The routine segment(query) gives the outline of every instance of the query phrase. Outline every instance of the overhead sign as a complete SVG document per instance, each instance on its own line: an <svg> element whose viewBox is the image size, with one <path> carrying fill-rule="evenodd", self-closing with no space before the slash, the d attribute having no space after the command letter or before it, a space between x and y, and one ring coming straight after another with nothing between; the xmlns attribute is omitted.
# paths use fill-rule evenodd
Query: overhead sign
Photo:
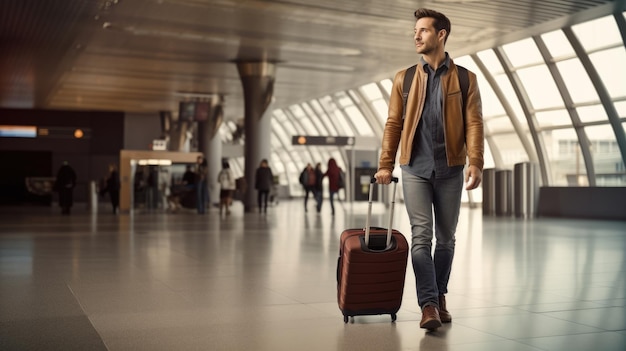
<svg viewBox="0 0 626 351"><path fill-rule="evenodd" d="M299 145L322 146L353 146L355 142L355 137L339 136L312 136L298 135L292 137L292 145Z"/></svg>

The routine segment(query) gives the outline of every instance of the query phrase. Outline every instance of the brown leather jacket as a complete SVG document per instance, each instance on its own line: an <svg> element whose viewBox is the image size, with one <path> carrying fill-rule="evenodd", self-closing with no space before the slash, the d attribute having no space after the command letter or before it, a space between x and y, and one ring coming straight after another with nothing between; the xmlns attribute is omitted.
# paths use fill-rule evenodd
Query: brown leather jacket
<svg viewBox="0 0 626 351"><path fill-rule="evenodd" d="M484 136L481 100L475 73L468 71L469 83L466 106L466 118L463 122L462 107L462 98L456 65L451 61L449 70L441 79L444 100L443 113L444 134L448 166L464 165L469 155L469 165L474 165L483 170ZM402 119L403 104L402 97L402 87L406 70L399 71L395 76L392 87L389 105L389 113L384 130L382 144L382 151L379 162L379 170L385 170L393 171L397 151L399 145L400 151L399 165L406 165L410 162L413 142L418 124L423 111L426 93L427 77L420 61L417 68L407 102L407 111L404 122L404 129Z"/></svg>

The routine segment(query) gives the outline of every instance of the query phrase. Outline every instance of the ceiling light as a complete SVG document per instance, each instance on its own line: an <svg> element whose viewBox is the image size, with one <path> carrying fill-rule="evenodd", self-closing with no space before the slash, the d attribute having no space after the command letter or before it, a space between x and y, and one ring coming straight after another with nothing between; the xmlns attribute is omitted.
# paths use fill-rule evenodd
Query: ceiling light
<svg viewBox="0 0 626 351"><path fill-rule="evenodd" d="M194 92L181 91L177 91L173 93L173 96L178 97L193 99L200 99L209 100L220 99L220 101L223 97L223 94L214 93Z"/></svg>
<svg viewBox="0 0 626 351"><path fill-rule="evenodd" d="M258 39L260 38L245 38L237 36L221 34L217 35L187 31L180 31L165 29L150 28L130 26L125 26L108 22L104 22L102 26L103 29L119 31L138 36L147 36L204 42L224 45L239 46L243 39L247 46L255 46L260 48L273 47L277 47L285 51L292 51L301 53L346 56L356 56L362 54L361 50L347 47L329 46L310 43L302 43L297 41Z"/></svg>
<svg viewBox="0 0 626 351"><path fill-rule="evenodd" d="M354 72L355 68L351 66L340 65L336 64L328 64L312 62L297 62L293 61L295 62L290 62L280 65L280 67L292 68L297 69L311 69L323 71L340 72Z"/></svg>

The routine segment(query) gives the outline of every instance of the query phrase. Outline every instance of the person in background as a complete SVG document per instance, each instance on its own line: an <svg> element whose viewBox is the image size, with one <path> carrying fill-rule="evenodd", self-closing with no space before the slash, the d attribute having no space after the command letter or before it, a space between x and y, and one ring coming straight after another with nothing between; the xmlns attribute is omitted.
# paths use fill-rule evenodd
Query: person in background
<svg viewBox="0 0 626 351"><path fill-rule="evenodd" d="M308 212L307 205L309 197L309 194L312 194L314 199L316 199L315 187L316 183L316 176L315 171L310 163L308 163L305 168L301 173L299 179L300 184L303 186L305 192L304 203L305 212Z"/></svg>
<svg viewBox="0 0 626 351"><path fill-rule="evenodd" d="M158 208L159 200L159 166L155 165L148 165L148 174L146 183L147 187L147 193L146 200L148 209L153 210Z"/></svg>
<svg viewBox="0 0 626 351"><path fill-rule="evenodd" d="M133 201L135 207L141 208L142 207L146 207L147 201L147 193L146 195L147 187L146 176L145 172L146 166L137 166L134 176L134 187L133 185L134 193Z"/></svg>
<svg viewBox="0 0 626 351"><path fill-rule="evenodd" d="M62 210L62 214L69 215L73 204L73 190L76 185L77 176L73 168L69 165L68 161L63 161L62 165L59 169L57 173L56 178L54 185L54 190L59 191L59 204Z"/></svg>
<svg viewBox="0 0 626 351"><path fill-rule="evenodd" d="M323 201L323 182L324 174L322 171L321 167L321 163L317 162L314 171L315 171L316 181L314 188L314 194L316 201L316 208L318 214L319 212L320 214Z"/></svg>
<svg viewBox="0 0 626 351"><path fill-rule="evenodd" d="M116 165L111 163L108 167L109 172L105 181L105 186L100 192L101 197L106 193L108 193L110 198L113 214L117 214L119 207L120 185L120 180Z"/></svg>
<svg viewBox="0 0 626 351"><path fill-rule="evenodd" d="M336 214L335 213L334 200L334 196L339 192L340 186L341 168L337 164L335 158L330 158L328 161L328 167L324 175L326 177L328 177L329 183L329 197L331 208L332 215Z"/></svg>
<svg viewBox="0 0 626 351"><path fill-rule="evenodd" d="M222 165L222 169L218 175L218 181L220 185L220 215L225 211L226 215L230 215L230 206L232 203L232 197L234 192L236 188L236 181L232 171L227 160L223 160Z"/></svg>
<svg viewBox="0 0 626 351"><path fill-rule="evenodd" d="M182 185L188 188L193 188L195 184L196 176L192 169L192 165L186 165L186 170L183 175L182 180Z"/></svg>
<svg viewBox="0 0 626 351"><path fill-rule="evenodd" d="M196 177L195 182L196 190L197 214L204 214L206 211L206 207L209 200L208 185L207 181L208 173L208 164L206 159L202 156L197 156L196 173Z"/></svg>
<svg viewBox="0 0 626 351"><path fill-rule="evenodd" d="M399 71L395 76L391 91L388 116L383 133L382 147L376 179L379 184L390 184L398 150L400 149L399 165L402 170L402 179L405 205L411 225L411 255L417 290L417 299L422 312L421 328L433 330L453 320L447 308L445 296L451 271L455 247L455 234L459 216L464 179L463 171L465 164L469 161L465 176L466 190L476 189L481 182L484 159L484 131L480 95L475 74L468 71L468 84L467 99L464 103L460 90L459 69L445 50L445 44L451 31L451 21L442 13L432 10L420 8L413 13L416 19L413 39L416 52L422 55L417 65L406 105L404 105L402 94L406 70ZM436 239L433 257L432 252L433 233Z"/></svg>
<svg viewBox="0 0 626 351"><path fill-rule="evenodd" d="M159 167L158 180L158 184L160 199L160 204L163 209L168 209L168 200L171 195L172 179L170 175L170 167Z"/></svg>
<svg viewBox="0 0 626 351"><path fill-rule="evenodd" d="M267 212L267 206L269 198L269 193L274 183L274 179L271 168L270 168L267 160L263 159L260 163L260 166L257 168L255 176L255 188L258 192L257 197L257 201L259 212Z"/></svg>

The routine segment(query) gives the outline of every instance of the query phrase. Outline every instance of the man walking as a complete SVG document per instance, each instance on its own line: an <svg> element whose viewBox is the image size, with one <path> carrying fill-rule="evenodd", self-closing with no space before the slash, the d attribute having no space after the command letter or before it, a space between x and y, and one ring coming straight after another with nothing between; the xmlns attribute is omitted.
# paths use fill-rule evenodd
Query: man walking
<svg viewBox="0 0 626 351"><path fill-rule="evenodd" d="M482 112L480 95L475 74L468 71L468 87L465 102L459 79L459 69L445 51L445 44L451 30L450 20L443 14L429 9L422 8L415 11L414 45L417 53L422 55L417 65L405 107L402 95L406 70L398 72L394 79L389 106L389 112L384 131L378 171L375 176L378 183L390 184L398 147L400 151L399 163L401 168L405 203L411 226L411 256L417 287L418 303L422 311L421 328L432 330L452 320L445 301L455 247L455 234L460 210L464 165L469 161L465 174L466 190L478 188L482 178L484 144ZM431 253L433 233L436 240L434 257Z"/></svg>

